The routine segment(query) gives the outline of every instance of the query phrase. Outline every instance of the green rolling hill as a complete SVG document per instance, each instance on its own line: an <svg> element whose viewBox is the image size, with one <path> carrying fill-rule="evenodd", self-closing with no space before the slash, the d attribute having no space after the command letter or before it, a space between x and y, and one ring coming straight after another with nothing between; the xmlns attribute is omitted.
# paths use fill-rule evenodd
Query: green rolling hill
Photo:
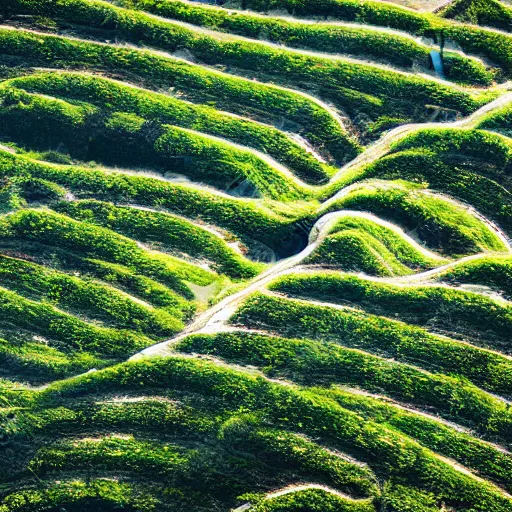
<svg viewBox="0 0 512 512"><path fill-rule="evenodd" d="M511 512L512 503L512 6L500 0L409 1L343 0L236 0L203 2L177 0L4 0L0 1L0 512Z"/></svg>

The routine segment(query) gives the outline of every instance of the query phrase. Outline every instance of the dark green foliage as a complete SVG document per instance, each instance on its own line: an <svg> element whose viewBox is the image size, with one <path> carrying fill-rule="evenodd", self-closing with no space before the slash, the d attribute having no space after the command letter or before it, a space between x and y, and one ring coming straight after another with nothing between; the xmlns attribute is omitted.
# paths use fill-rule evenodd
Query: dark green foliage
<svg viewBox="0 0 512 512"><path fill-rule="evenodd" d="M493 27L504 30L512 31L512 9L498 0L455 0L439 12L442 17L454 19L458 21L470 23L478 25Z"/></svg>

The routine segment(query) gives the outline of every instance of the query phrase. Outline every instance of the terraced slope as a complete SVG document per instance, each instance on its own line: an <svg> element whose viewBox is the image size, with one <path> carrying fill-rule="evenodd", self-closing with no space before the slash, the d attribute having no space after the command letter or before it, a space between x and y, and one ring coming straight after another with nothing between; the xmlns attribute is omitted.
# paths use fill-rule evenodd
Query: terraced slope
<svg viewBox="0 0 512 512"><path fill-rule="evenodd" d="M456 0L434 12L369 0L245 0L221 6L178 0L3 0L0 4L0 512L213 512L510 512L512 508L512 246L512 36L506 21L511 6L505 3Z"/></svg>

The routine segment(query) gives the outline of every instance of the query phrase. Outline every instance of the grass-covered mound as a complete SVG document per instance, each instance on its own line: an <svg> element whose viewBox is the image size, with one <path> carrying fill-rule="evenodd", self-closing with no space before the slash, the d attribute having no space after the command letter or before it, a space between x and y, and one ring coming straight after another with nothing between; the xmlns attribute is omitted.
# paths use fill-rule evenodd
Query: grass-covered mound
<svg viewBox="0 0 512 512"><path fill-rule="evenodd" d="M491 2L485 22L477 0L472 11L458 1L441 13L411 10L374 0L248 0L213 6L179 0L6 0L0 3L0 414L0 512L172 512L337 512L509 512L512 507L512 442L510 341L512 284L511 241L512 228L510 98L505 83L512 71L511 34L487 27L509 8ZM477 16L471 22L456 20L446 11L459 8Z"/></svg>
<svg viewBox="0 0 512 512"><path fill-rule="evenodd" d="M265 243L278 251L288 244L293 245L293 218L279 210L273 211L259 202L245 200L217 193L213 190L202 188L190 187L183 184L165 181L143 173L124 173L118 170L105 168L64 165L39 161L23 155L14 155L0 150L0 171L3 178L16 185L20 179L24 181L43 180L47 182L54 182L82 198L95 198L106 201L160 208L196 220L201 220L231 231L245 240L254 239Z"/></svg>
<svg viewBox="0 0 512 512"><path fill-rule="evenodd" d="M205 105L198 105L166 95L131 87L122 83L99 76L61 71L49 73L35 73L4 82L4 85L19 88L27 91L91 103L103 109L134 114L152 121L181 127L227 139L238 144L251 147L270 154L275 160L295 171L297 175L306 180L323 179L333 170L329 167L323 165L306 151L290 137L272 126L233 116ZM348 151L344 158L351 158L356 155L355 147L353 151Z"/></svg>
<svg viewBox="0 0 512 512"><path fill-rule="evenodd" d="M253 277L264 267L247 260L219 236L182 218L161 212L124 207L117 207L105 202L93 201L79 201L75 202L61 202L54 206L56 210L73 218L103 226L143 242L157 242L169 250L185 254L192 258L208 260L218 271L224 273L233 278L246 278Z"/></svg>
<svg viewBox="0 0 512 512"><path fill-rule="evenodd" d="M205 302L222 280L215 274L183 260L139 246L135 241L103 228L43 209L23 209L0 217L0 244L5 255L0 255L0 307L1 368L3 373L30 381L50 380L119 361L156 342L179 332L191 317L197 306L205 307ZM204 289L209 291L197 301L193 290Z"/></svg>
<svg viewBox="0 0 512 512"><path fill-rule="evenodd" d="M193 510L201 510L201 504L233 505L244 503L242 493L256 506L261 498L253 494L271 483L271 473L285 475L291 468L356 498L370 496L376 508L389 495L399 500L430 495L432 499L443 499L455 504L460 503L461 495L478 511L490 506L503 511L509 506L508 500L495 486L458 471L415 440L370 418L366 418L336 402L342 397L324 395L319 391L288 387L205 361L173 357L130 363L51 386L26 398L25 409L17 412L9 436L11 443L19 443L32 433L40 432L24 449L35 454L28 457L33 471L43 477L46 471L60 473L74 460L86 463L90 477L122 467L133 475L148 465L158 471L151 489L154 500L163 499L162 508L176 494L162 495L160 480L169 474L169 483L178 481L188 473ZM83 428L103 429L125 415L124 432L134 432L135 439L129 438L82 441L76 440L72 447L58 441L62 432L69 431L80 421ZM141 396L146 385L157 395L168 398L159 402L145 399L111 402L103 400L84 408L71 405L79 397L83 400L114 392L130 393L134 397ZM316 466L306 462L313 460L302 455L311 454L326 442L331 446L369 463L369 469L342 459L338 463L336 452L323 451L323 464ZM167 443L148 443L136 432L144 423L146 432L156 428L166 417L176 448ZM255 478L253 471L267 460L274 461L267 482ZM377 490L371 472L392 479L384 490ZM197 439L197 433L204 443L192 450L180 440L188 437ZM398 498L393 482L401 482L402 498ZM293 432L316 438L314 445ZM257 414L248 416L243 412L247 406ZM12 469L23 469L23 463L17 460ZM214 478L219 470L223 472L225 478ZM336 482L336 471L341 469L341 479ZM196 457L196 464L189 464L190 457ZM169 398L182 396L177 403ZM168 454L158 462L162 451ZM198 391L204 397L197 402ZM457 494L451 490L456 483Z"/></svg>
<svg viewBox="0 0 512 512"><path fill-rule="evenodd" d="M244 8L265 12L275 9L284 10L295 16L302 17L328 17L333 19L392 28L401 31L405 31L420 36L431 37L440 42L444 39L453 41L462 47L464 52L483 55L491 61L503 66L506 73L510 74L512 67L511 35L471 25L454 22L428 12L419 12L386 2L371 0L360 2L356 0L319 0L314 2L289 0L243 0L241 3ZM488 12L493 13L495 0L491 0L491 8Z"/></svg>
<svg viewBox="0 0 512 512"><path fill-rule="evenodd" d="M466 261L462 261L452 265L431 276L440 281L455 284L465 284L489 287L504 295L509 301L512 297L512 278L511 265L512 257L505 255L501 256L489 256L476 258Z"/></svg>
<svg viewBox="0 0 512 512"><path fill-rule="evenodd" d="M425 148L420 148L394 152L380 159L365 168L363 172L365 177L390 180L403 179L418 183L448 195L464 203L472 205L477 211L496 223L504 231L510 235L512 231L511 215L512 209L512 195L509 174L503 165L494 164L490 161L455 153L439 153Z"/></svg>
<svg viewBox="0 0 512 512"><path fill-rule="evenodd" d="M136 11L128 11L93 0L69 0L46 3L42 6L26 0L14 0L3 8L22 14L35 14L61 17L66 21L92 27L115 29L118 34L131 42L142 42L171 53L183 48L195 55L202 62L209 65L223 65L272 76L273 79L286 85L308 83L320 89L322 96L331 100L342 107L346 103L343 87L382 98L385 103L388 98L393 105L390 110L410 112L413 105L438 104L467 114L486 100L463 90L419 76L398 73L392 70L341 59L333 60L322 57L299 53L231 36L216 36L209 32L203 32L169 21L156 20Z"/></svg>
<svg viewBox="0 0 512 512"><path fill-rule="evenodd" d="M440 10L439 14L447 18L454 19L458 21L500 29L507 31L512 31L512 9L508 6L498 0L456 0Z"/></svg>
<svg viewBox="0 0 512 512"><path fill-rule="evenodd" d="M360 349L385 357L391 357L403 362L441 373L448 373L462 377L487 390L509 396L511 389L510 382L507 376L512 370L512 365L507 357L499 353L483 349L476 346L439 335L435 335L422 328L350 308L310 303L257 292L248 298L240 307L231 319L232 323L253 329L263 328L282 335L303 337L335 342L345 347Z"/></svg>
<svg viewBox="0 0 512 512"><path fill-rule="evenodd" d="M215 30L257 39L283 44L289 47L303 48L320 52L349 55L408 68L418 65L426 69L429 65L430 48L403 34L395 34L358 27L317 23L313 25L296 20L259 16L241 11L226 10L206 5L195 5L177 0L158 1L152 0L115 0L116 5L134 8L168 18ZM450 63L446 68L446 73L451 80L460 82L489 84L492 79L492 72L488 71L480 62L454 52L445 52L445 60Z"/></svg>
<svg viewBox="0 0 512 512"><path fill-rule="evenodd" d="M353 151L354 145L337 119L320 104L311 97L278 87L237 77L147 51L117 46L113 47L96 43L71 39L50 35L1 29L0 34L0 50L3 54L21 57L30 54L30 63L41 66L66 67L84 67L135 76L153 87L173 87L176 94L196 103L214 104L219 109L254 118L262 122L279 123L285 119L308 140L324 146L342 160L346 150Z"/></svg>
<svg viewBox="0 0 512 512"><path fill-rule="evenodd" d="M176 347L179 352L212 355L233 363L258 366L268 376L291 380L300 384L329 386L335 384L360 388L366 392L381 393L398 400L423 408L435 409L436 413L478 429L492 438L493 434L499 430L505 437L510 419L504 404L499 400L460 379L433 374L416 368L332 343L323 343L306 339L292 339L247 332L226 332L213 335L194 335L181 340ZM366 397L369 405L376 399Z"/></svg>
<svg viewBox="0 0 512 512"><path fill-rule="evenodd" d="M442 262L441 258L424 250L402 232L383 223L376 222L374 218L347 214L335 222L328 232L327 236L307 259L304 263L335 266L347 271L355 271L364 272L370 275L388 276L408 274L415 270L431 268Z"/></svg>
<svg viewBox="0 0 512 512"><path fill-rule="evenodd" d="M246 181L255 196L261 195L275 199L298 199L301 195L307 198L310 192L301 182L297 182L283 169L271 161L246 149L195 131L169 125L155 123L133 114L122 112L104 112L87 103L74 104L57 98L7 88L1 91L0 119L4 125L4 133L14 140L33 147L55 149L55 141L67 148L71 156L85 160L95 160L110 164L132 165L139 166L150 165L165 173L178 173L221 189L231 189L236 184Z"/></svg>
<svg viewBox="0 0 512 512"><path fill-rule="evenodd" d="M397 181L380 181L376 180L355 185L334 196L328 203L328 212L343 209L368 211L393 222L407 230L414 231L417 237L431 248L441 250L448 255L456 255L469 254L482 251L505 251L506 246L496 233L480 218L463 206L448 198L432 193L421 186L410 182Z"/></svg>
<svg viewBox="0 0 512 512"><path fill-rule="evenodd" d="M333 273L314 273L297 274L283 277L271 284L270 289L300 298L358 306L370 312L424 326L430 329L435 328L454 333L461 333L482 339L484 344L486 337L499 339L503 345L502 350L508 352L509 333L512 328L512 306L508 303L494 300L483 295L444 286L396 285L333 272Z"/></svg>

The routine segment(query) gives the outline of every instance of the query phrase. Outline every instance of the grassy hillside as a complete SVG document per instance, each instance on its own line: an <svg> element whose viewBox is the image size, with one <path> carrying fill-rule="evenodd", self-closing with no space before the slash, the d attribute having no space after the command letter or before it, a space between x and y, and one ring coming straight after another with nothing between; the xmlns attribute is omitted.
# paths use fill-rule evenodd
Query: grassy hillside
<svg viewBox="0 0 512 512"><path fill-rule="evenodd" d="M182 0L6 0L0 3L0 512L510 512L512 508L512 342L512 121L510 5L501 1L456 0L436 11L439 2L351 0L231 0L221 5Z"/></svg>

